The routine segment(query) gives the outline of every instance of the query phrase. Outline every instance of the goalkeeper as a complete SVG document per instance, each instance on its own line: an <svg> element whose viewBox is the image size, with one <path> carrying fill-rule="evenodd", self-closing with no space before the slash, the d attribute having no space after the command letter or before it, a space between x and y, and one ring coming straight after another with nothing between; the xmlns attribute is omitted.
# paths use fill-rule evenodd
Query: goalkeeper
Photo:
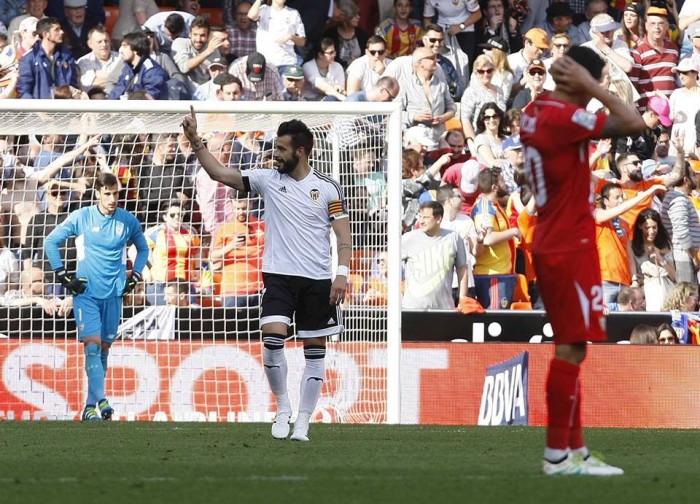
<svg viewBox="0 0 700 504"><path fill-rule="evenodd" d="M127 211L118 207L119 184L117 179L112 173L104 172L98 175L94 187L97 204L79 209L71 213L66 220L53 230L45 240L45 252L58 280L73 297L73 305L79 340L84 344L85 368L88 380L88 396L82 416L83 421L111 420L114 410L106 399L105 382L109 350L116 337L121 314L123 295L131 291L141 279L141 273L148 259L149 248L137 218ZM76 237L77 272L74 276L65 271L59 248L71 235ZM126 275L126 250L133 243L138 251L130 279Z"/></svg>

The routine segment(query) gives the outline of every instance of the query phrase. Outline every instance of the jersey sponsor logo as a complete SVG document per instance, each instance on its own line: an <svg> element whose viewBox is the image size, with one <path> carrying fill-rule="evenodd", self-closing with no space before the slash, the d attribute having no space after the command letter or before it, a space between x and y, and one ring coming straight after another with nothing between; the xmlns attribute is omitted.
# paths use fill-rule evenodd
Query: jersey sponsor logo
<svg viewBox="0 0 700 504"><path fill-rule="evenodd" d="M574 112L572 118L572 122L590 131L591 131L595 128L596 120L596 115L583 109L579 109Z"/></svg>
<svg viewBox="0 0 700 504"><path fill-rule="evenodd" d="M286 194L287 192L286 186L283 186L279 188L278 191Z"/></svg>
<svg viewBox="0 0 700 504"><path fill-rule="evenodd" d="M99 226L95 226L92 228L92 232L98 232L100 231L100 227Z"/></svg>
<svg viewBox="0 0 700 504"><path fill-rule="evenodd" d="M313 201L317 201L320 197L320 191L316 189L312 189L310 192L310 197Z"/></svg>
<svg viewBox="0 0 700 504"><path fill-rule="evenodd" d="M120 222L118 222L116 223L115 234L118 236L122 236L123 234L124 228L124 224Z"/></svg>

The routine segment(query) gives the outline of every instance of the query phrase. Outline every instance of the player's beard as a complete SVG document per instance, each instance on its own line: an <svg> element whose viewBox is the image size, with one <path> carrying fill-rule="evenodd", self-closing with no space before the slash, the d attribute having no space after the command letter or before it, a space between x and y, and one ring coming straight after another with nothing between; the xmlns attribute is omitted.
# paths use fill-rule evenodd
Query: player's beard
<svg viewBox="0 0 700 504"><path fill-rule="evenodd" d="M286 160L282 159L279 159L280 163L277 168L279 173L283 174L287 174L292 172L297 167L299 160L299 156L293 153L290 159Z"/></svg>
<svg viewBox="0 0 700 504"><path fill-rule="evenodd" d="M628 174L629 179L634 182L640 182L644 179L643 174L641 171L633 170L635 171L630 171Z"/></svg>

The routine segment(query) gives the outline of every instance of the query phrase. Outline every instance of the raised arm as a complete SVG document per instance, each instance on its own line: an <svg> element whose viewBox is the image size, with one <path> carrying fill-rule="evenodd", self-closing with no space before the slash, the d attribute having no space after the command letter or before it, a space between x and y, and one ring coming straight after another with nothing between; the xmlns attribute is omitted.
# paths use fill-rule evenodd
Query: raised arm
<svg viewBox="0 0 700 504"><path fill-rule="evenodd" d="M639 202L657 192L662 192L666 191L666 186L661 184L655 184L655 185L627 200L615 207L603 209L599 208L595 210L594 215L596 223L600 223L608 221L619 216L635 207Z"/></svg>
<svg viewBox="0 0 700 504"><path fill-rule="evenodd" d="M193 106L190 106L191 112L189 116L184 116L182 124L184 133L191 145L192 150L195 154L201 166L212 179L240 191L245 191L245 189L240 170L232 167L225 167L208 151L203 142L197 133L197 122Z"/></svg>

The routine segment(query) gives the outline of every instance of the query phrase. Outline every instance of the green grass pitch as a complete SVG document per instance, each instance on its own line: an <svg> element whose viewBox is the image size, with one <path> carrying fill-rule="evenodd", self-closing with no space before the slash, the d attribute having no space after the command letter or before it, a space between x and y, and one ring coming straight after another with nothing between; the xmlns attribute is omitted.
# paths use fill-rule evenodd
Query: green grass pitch
<svg viewBox="0 0 700 504"><path fill-rule="evenodd" d="M700 478L698 474L700 431L672 430L587 429L588 445L606 455L607 460L626 469L626 476L610 478L572 477L543 477L539 471L544 431L540 428L455 427L451 426L311 425L311 444L273 440L266 424L150 423L2 422L0 426L0 503L149 503L218 502L303 503L546 503L694 503L700 500Z"/></svg>

